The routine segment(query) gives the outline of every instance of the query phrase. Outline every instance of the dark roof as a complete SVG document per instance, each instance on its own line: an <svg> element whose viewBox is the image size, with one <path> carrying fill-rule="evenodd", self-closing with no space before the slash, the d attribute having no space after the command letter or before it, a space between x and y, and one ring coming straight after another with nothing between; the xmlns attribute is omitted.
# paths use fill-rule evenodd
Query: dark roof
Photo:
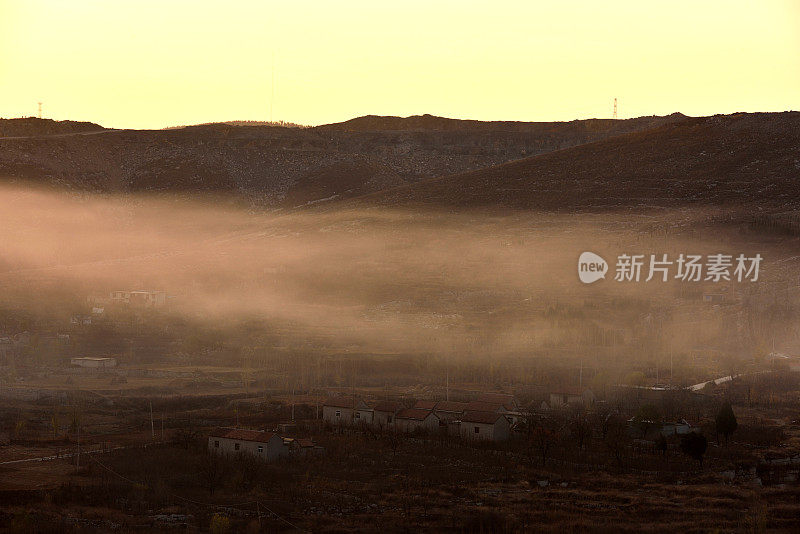
<svg viewBox="0 0 800 534"><path fill-rule="evenodd" d="M503 404L497 403L491 403L476 401L472 401L468 403L467 408L468 411L481 412L494 412L507 411Z"/></svg>
<svg viewBox="0 0 800 534"><path fill-rule="evenodd" d="M415 409L430 410L434 409L437 404L437 401L429 400L418 400L414 406Z"/></svg>
<svg viewBox="0 0 800 534"><path fill-rule="evenodd" d="M394 413L403 409L404 409L404 405L399 402L393 401L384 401L376 404L373 409L376 411Z"/></svg>
<svg viewBox="0 0 800 534"><path fill-rule="evenodd" d="M293 446L300 448L311 448L315 447L313 440L309 438L290 438L284 437L283 440L285 445Z"/></svg>
<svg viewBox="0 0 800 534"><path fill-rule="evenodd" d="M505 409L510 411L516 409L517 405L515 398L512 394L500 393L485 393L478 396L477 401L482 403L497 404L501 404Z"/></svg>
<svg viewBox="0 0 800 534"><path fill-rule="evenodd" d="M406 408L397 413L396 418L401 419L423 420L433 413L431 410L412 408Z"/></svg>
<svg viewBox="0 0 800 534"><path fill-rule="evenodd" d="M467 411L461 419L462 422L492 424L496 423L498 419L505 418L502 414L495 412Z"/></svg>
<svg viewBox="0 0 800 534"><path fill-rule="evenodd" d="M334 397L326 400L323 404L323 406L336 407L344 408L348 408L352 409L359 406L360 402L359 400L352 397L343 396L341 397Z"/></svg>
<svg viewBox="0 0 800 534"><path fill-rule="evenodd" d="M441 401L436 404L435 408L437 411L454 412L463 412L468 409L469 404L464 402L450 401Z"/></svg>
<svg viewBox="0 0 800 534"><path fill-rule="evenodd" d="M275 434L271 432L241 429L223 428L216 428L210 435L211 437L215 437L254 442L267 443Z"/></svg>

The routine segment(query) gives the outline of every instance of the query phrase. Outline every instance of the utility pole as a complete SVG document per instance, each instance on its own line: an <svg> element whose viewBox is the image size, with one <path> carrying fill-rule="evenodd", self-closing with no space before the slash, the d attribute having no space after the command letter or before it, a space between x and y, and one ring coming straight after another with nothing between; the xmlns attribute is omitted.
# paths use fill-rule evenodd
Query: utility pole
<svg viewBox="0 0 800 534"><path fill-rule="evenodd" d="M670 386L674 385L673 384L673 353L671 349L670 351Z"/></svg>
<svg viewBox="0 0 800 534"><path fill-rule="evenodd" d="M617 103L617 99L615 96L613 106L613 119L617 120L616 119L618 118L618 114L617 110L618 108Z"/></svg>
<svg viewBox="0 0 800 534"><path fill-rule="evenodd" d="M80 464L80 422L79 420L78 426L77 433L78 431L77 445L76 466L76 471L79 470Z"/></svg>
<svg viewBox="0 0 800 534"><path fill-rule="evenodd" d="M38 118L41 119L42 117L42 102L38 102Z"/></svg>

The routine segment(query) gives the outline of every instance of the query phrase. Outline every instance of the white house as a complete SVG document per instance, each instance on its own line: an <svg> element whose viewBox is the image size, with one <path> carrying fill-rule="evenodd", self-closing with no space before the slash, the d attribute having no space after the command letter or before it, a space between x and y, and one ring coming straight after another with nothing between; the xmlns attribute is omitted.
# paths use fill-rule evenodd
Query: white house
<svg viewBox="0 0 800 534"><path fill-rule="evenodd" d="M512 425L523 419L523 415L519 410L519 406L515 399L512 395L495 393L489 393L480 395L477 400L469 402L465 411L474 412L487 412L503 414Z"/></svg>
<svg viewBox="0 0 800 534"><path fill-rule="evenodd" d="M432 410L428 410L413 408L406 408L397 413L395 417L395 428L402 432L426 431L431 432L438 430L439 426L439 419Z"/></svg>
<svg viewBox="0 0 800 534"><path fill-rule="evenodd" d="M472 440L504 441L509 439L511 431L511 425L504 414L495 412L466 412L461 419L460 426L460 434L463 439Z"/></svg>
<svg viewBox="0 0 800 534"><path fill-rule="evenodd" d="M75 366L86 368L99 368L103 369L116 367L117 363L116 359L107 357L103 358L91 357L77 357L75 358L71 358L70 363Z"/></svg>
<svg viewBox="0 0 800 534"><path fill-rule="evenodd" d="M453 401L439 401L434 408L434 412L440 420L446 423L460 419L467 409L469 403Z"/></svg>
<svg viewBox="0 0 800 534"><path fill-rule="evenodd" d="M393 401L384 401L376 404L373 408L373 417L372 424L381 429L393 427L395 421L395 417L397 413L404 409L404 407L401 403Z"/></svg>
<svg viewBox="0 0 800 534"><path fill-rule="evenodd" d="M372 422L372 410L363 400L350 397L337 397L326 400L323 406L323 420L331 424L344 425L349 425L358 424L362 422L369 424Z"/></svg>
<svg viewBox="0 0 800 534"><path fill-rule="evenodd" d="M228 455L245 454L260 458L266 461L270 461L289 455L289 448L284 445L284 440L275 433L241 429L219 428L210 434L208 441L208 447L211 452Z"/></svg>

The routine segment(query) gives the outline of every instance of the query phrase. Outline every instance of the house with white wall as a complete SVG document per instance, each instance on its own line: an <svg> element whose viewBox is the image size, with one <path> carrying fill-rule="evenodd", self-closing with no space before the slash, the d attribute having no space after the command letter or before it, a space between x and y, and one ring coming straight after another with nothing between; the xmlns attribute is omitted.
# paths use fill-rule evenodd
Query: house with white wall
<svg viewBox="0 0 800 534"><path fill-rule="evenodd" d="M511 424L504 414L496 412L471 412L467 411L461 419L459 431L462 438L468 440L504 441L510 438L511 430Z"/></svg>
<svg viewBox="0 0 800 534"><path fill-rule="evenodd" d="M439 419L432 410L428 410L413 408L406 408L397 413L395 417L395 427L398 431L411 433L419 431L432 432L439 430Z"/></svg>
<svg viewBox="0 0 800 534"><path fill-rule="evenodd" d="M208 442L208 450L214 453L228 455L248 455L268 461L272 461L289 454L289 448L284 444L284 440L276 433L251 430L226 428L218 428L209 435Z"/></svg>
<svg viewBox="0 0 800 534"><path fill-rule="evenodd" d="M443 422L448 422L460 419L467 409L469 404L465 402L449 401L438 401L434 408L434 412Z"/></svg>
<svg viewBox="0 0 800 534"><path fill-rule="evenodd" d="M380 429L386 429L391 427L394 425L396 414L405 408L404 404L394 401L383 401L373 405L373 418L372 422L374 426Z"/></svg>
<svg viewBox="0 0 800 534"><path fill-rule="evenodd" d="M338 425L352 425L362 423L370 424L372 421L372 410L363 400L352 397L343 396L341 397L334 397L325 401L323 405L323 420L331 424Z"/></svg>

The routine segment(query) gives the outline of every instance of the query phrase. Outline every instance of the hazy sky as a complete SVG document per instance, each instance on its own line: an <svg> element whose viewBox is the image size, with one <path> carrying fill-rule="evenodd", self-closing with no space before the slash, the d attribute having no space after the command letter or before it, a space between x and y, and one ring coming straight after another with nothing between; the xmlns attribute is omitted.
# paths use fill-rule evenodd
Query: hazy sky
<svg viewBox="0 0 800 534"><path fill-rule="evenodd" d="M153 128L210 121L279 119L308 124L328 123L366 114L405 115L428 113L460 118L522 120L561 120L611 116L613 97L618 97L620 118L678 111L691 115L800 109L800 3L796 1L614 1L594 2L479 1L332 1L72 0L0 0L0 117L35 116L38 100L43 102L44 117L95 121L111 127ZM274 103L271 102L274 57Z"/></svg>

